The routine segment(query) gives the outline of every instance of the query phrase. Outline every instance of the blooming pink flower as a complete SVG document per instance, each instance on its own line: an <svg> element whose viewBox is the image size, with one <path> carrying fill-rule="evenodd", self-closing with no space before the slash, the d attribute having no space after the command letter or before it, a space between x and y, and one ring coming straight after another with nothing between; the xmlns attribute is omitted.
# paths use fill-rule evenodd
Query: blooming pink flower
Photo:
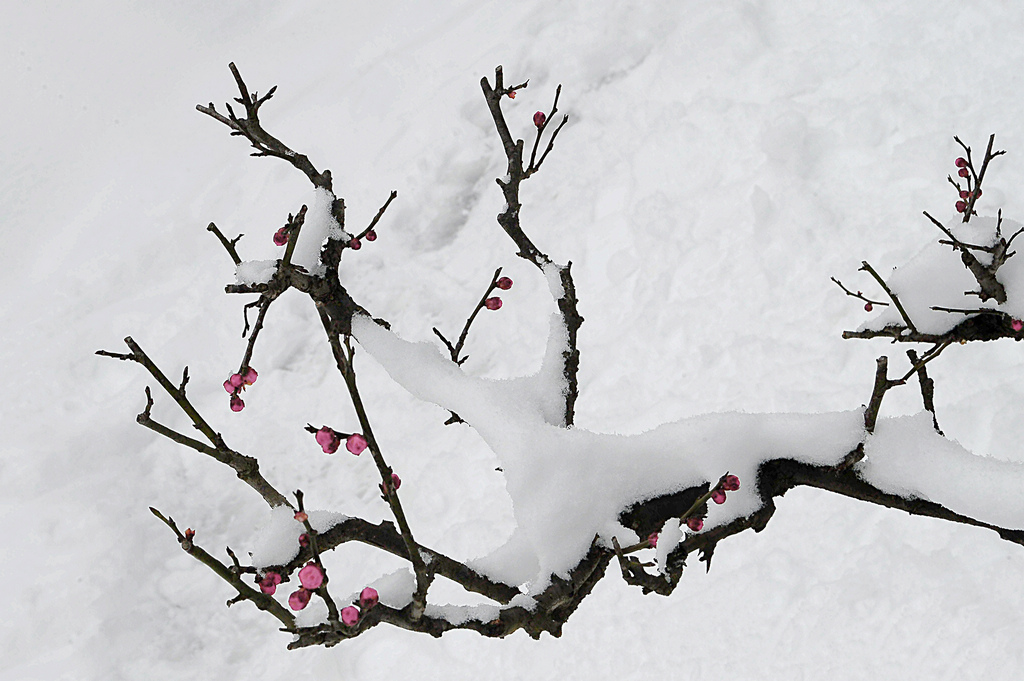
<svg viewBox="0 0 1024 681"><path fill-rule="evenodd" d="M546 115L541 111L537 111L533 117L533 121L536 127L541 128L544 124L546 119Z"/></svg>
<svg viewBox="0 0 1024 681"><path fill-rule="evenodd" d="M648 545L652 548L656 548L658 542L659 536L658 532L654 532L649 535L647 539Z"/></svg>
<svg viewBox="0 0 1024 681"><path fill-rule="evenodd" d="M375 606L379 601L379 594L373 587L366 587L361 591L359 600L360 606L364 611Z"/></svg>
<svg viewBox="0 0 1024 681"><path fill-rule="evenodd" d="M348 244L351 249L355 250L359 250L361 247L361 242L356 238L352 238Z"/></svg>
<svg viewBox="0 0 1024 681"><path fill-rule="evenodd" d="M304 609L308 604L312 594L304 588L300 588L289 596L288 602L291 609L296 611Z"/></svg>
<svg viewBox="0 0 1024 681"><path fill-rule="evenodd" d="M299 536L298 541L299 545L304 548L308 546L310 542L309 534L304 533Z"/></svg>
<svg viewBox="0 0 1024 681"><path fill-rule="evenodd" d="M323 572L319 566L314 563L309 563L298 571L298 579L303 587L310 590L314 590L320 587L323 582L324 576Z"/></svg>
<svg viewBox="0 0 1024 681"><path fill-rule="evenodd" d="M697 532L701 531L703 529L704 523L703 519L696 517L692 517L686 520L686 524L692 531Z"/></svg>
<svg viewBox="0 0 1024 681"><path fill-rule="evenodd" d="M508 290L513 286L513 281L508 277L502 277L497 280L496 284L497 288L504 290Z"/></svg>
<svg viewBox="0 0 1024 681"><path fill-rule="evenodd" d="M262 592L269 595L273 595L276 591L277 585L281 583L282 579L280 574L271 571L266 573L266 574L258 583Z"/></svg>
<svg viewBox="0 0 1024 681"><path fill-rule="evenodd" d="M359 616L359 612L354 606L347 606L340 611L341 619L344 624L349 627L353 626L358 622Z"/></svg>
<svg viewBox="0 0 1024 681"><path fill-rule="evenodd" d="M966 178L969 177L970 174L968 169L966 167L962 167L958 172L958 176Z"/></svg>
<svg viewBox="0 0 1024 681"><path fill-rule="evenodd" d="M734 475L727 475L723 484L723 489L728 491L732 491L740 489L740 481L738 477Z"/></svg>
<svg viewBox="0 0 1024 681"><path fill-rule="evenodd" d="M230 409L234 412L239 412L243 410L245 405L243 400L236 394L233 394L229 402Z"/></svg>
<svg viewBox="0 0 1024 681"><path fill-rule="evenodd" d="M716 491L712 493L711 498L716 504L721 504L725 503L726 499L726 495L724 491L720 490L716 490Z"/></svg>
<svg viewBox="0 0 1024 681"><path fill-rule="evenodd" d="M274 244L278 246L282 246L288 243L289 237L288 233L284 230L286 229L282 227L274 233L273 240Z"/></svg>
<svg viewBox="0 0 1024 681"><path fill-rule="evenodd" d="M258 373L252 368L248 367L245 372L241 377L243 384L247 386L255 383L258 377Z"/></svg>
<svg viewBox="0 0 1024 681"><path fill-rule="evenodd" d="M367 442L364 436L358 433L352 433L346 440L346 449L353 454L358 456L363 451L367 448Z"/></svg>
<svg viewBox="0 0 1024 681"><path fill-rule="evenodd" d="M955 164L958 168L965 168L967 165L967 161L964 157L960 157L956 159Z"/></svg>
<svg viewBox="0 0 1024 681"><path fill-rule="evenodd" d="M502 300L498 297L491 297L486 299L484 304L487 309L491 310L495 310L499 309L502 305Z"/></svg>
<svg viewBox="0 0 1024 681"><path fill-rule="evenodd" d="M369 230L365 235L365 239L370 242L374 242L377 238L377 233L373 230Z"/></svg>
<svg viewBox="0 0 1024 681"><path fill-rule="evenodd" d="M1013 319L1011 323L1011 327L1015 332L1019 332L1024 326L1024 322L1018 319Z"/></svg>
<svg viewBox="0 0 1024 681"><path fill-rule="evenodd" d="M326 426L316 432L315 437L317 443L321 445L324 453L332 454L335 453L340 445L340 439L334 430Z"/></svg>
<svg viewBox="0 0 1024 681"><path fill-rule="evenodd" d="M304 511L296 511L294 514L294 519L300 522L304 522L308 520L308 514Z"/></svg>

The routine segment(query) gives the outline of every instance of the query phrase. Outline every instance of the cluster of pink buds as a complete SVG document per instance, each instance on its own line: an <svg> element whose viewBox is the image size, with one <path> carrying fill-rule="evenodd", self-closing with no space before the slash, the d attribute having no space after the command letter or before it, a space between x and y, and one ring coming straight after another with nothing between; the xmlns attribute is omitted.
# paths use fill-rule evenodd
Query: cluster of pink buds
<svg viewBox="0 0 1024 681"><path fill-rule="evenodd" d="M711 495L711 499L717 504L723 504L726 500L726 491L734 491L740 489L740 482L737 476L731 475L726 475L723 479L720 484Z"/></svg>
<svg viewBox="0 0 1024 681"><path fill-rule="evenodd" d="M1011 328L1016 332L1020 332L1024 327L1024 323L1022 320L1014 318L1011 322Z"/></svg>
<svg viewBox="0 0 1024 681"><path fill-rule="evenodd" d="M262 592L268 595L272 595L276 592L277 586L281 583L282 579L281 575L276 572L270 571L265 574L265 576L257 582Z"/></svg>
<svg viewBox="0 0 1024 681"><path fill-rule="evenodd" d="M243 373L237 373L233 374L224 382L223 387L231 396L229 404L232 411L239 412L245 407L244 403L239 394L245 387L253 384L256 382L258 375L256 371L249 366Z"/></svg>
<svg viewBox="0 0 1024 681"><path fill-rule="evenodd" d="M397 491L400 487L402 482L400 478L397 474L393 473L391 475L391 482L390 489ZM388 491L385 487L383 482L378 485L383 495L386 497Z"/></svg>
<svg viewBox="0 0 1024 681"><path fill-rule="evenodd" d="M354 236L348 243L349 248L353 250L359 250L362 246L360 239ZM364 236L365 239L369 242L374 242L377 238L377 233L373 230L368 230Z"/></svg>
<svg viewBox="0 0 1024 681"><path fill-rule="evenodd" d="M546 115L541 111L537 111L533 117L533 121L536 127L539 129L543 127L545 123L546 119Z"/></svg>
<svg viewBox="0 0 1024 681"><path fill-rule="evenodd" d="M279 246L283 246L287 244L289 240L289 233L286 226L276 231L273 237L273 241L275 245Z"/></svg>
<svg viewBox="0 0 1024 681"><path fill-rule="evenodd" d="M502 304L501 298L496 296L486 298L484 302L485 307L490 310L497 310L501 308ZM513 282L509 277L501 277L494 283L494 287L503 290L508 290L512 288Z"/></svg>
<svg viewBox="0 0 1024 681"><path fill-rule="evenodd" d="M371 587L365 587L360 594L359 603L359 607L349 606L342 609L340 613L341 621L346 626L351 627L357 624L362 614L376 605L379 601L379 596L377 591Z"/></svg>
<svg viewBox="0 0 1024 681"><path fill-rule="evenodd" d="M324 574L322 568L317 564L310 562L298 571L298 577L301 587L290 595L288 601L292 610L300 610L306 607L311 599L311 592L319 588L324 583Z"/></svg>
<svg viewBox="0 0 1024 681"><path fill-rule="evenodd" d="M959 167L958 176L966 178L970 176L970 172L968 168L968 161L962 157L958 157L955 162L956 167Z"/></svg>
<svg viewBox="0 0 1024 681"><path fill-rule="evenodd" d="M357 456L363 452L367 447L367 442L364 436L358 433L348 434L337 432L327 426L324 426L315 432L315 438L318 444L320 444L325 453L332 454L336 452L340 446L341 439L345 437L346 448L349 452Z"/></svg>
<svg viewBox="0 0 1024 681"><path fill-rule="evenodd" d="M966 190L960 190L959 195L961 200L956 202L955 206L958 213L962 213L966 211L968 205L968 201L971 197L971 193ZM976 189L973 193L975 197L980 197L982 193L981 189Z"/></svg>

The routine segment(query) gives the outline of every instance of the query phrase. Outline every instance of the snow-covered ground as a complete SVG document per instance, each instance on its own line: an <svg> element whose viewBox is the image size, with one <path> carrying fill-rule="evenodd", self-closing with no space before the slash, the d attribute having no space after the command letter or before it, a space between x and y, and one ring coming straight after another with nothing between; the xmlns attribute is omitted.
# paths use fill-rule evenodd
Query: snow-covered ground
<svg viewBox="0 0 1024 681"><path fill-rule="evenodd" d="M345 279L361 302L413 341L458 329L496 266L517 281L500 312L482 315L469 339L467 373L494 378L530 374L544 353L550 302L546 284L495 225L504 161L477 83L500 63L510 81L531 83L505 110L522 137L562 82L560 109L571 116L542 172L524 185L523 225L556 261L572 260L582 315L579 426L596 432L630 434L706 412L821 412L853 409L868 399L877 354L903 360L901 347L839 338L868 317L827 278L869 291L861 259L882 271L903 263L939 234L920 212L952 218L953 133L979 148L993 131L1008 154L993 162L978 210L1024 221L1024 137L1016 94L1024 90L1024 13L1010 3L904 2L611 2L268 3L38 3L0 8L3 152L0 156L0 218L7 257L0 271L1 515L5 527L0 575L0 679L341 678L446 678L1016 679L1023 669L1024 551L989 532L917 518L810 490L791 491L763 534L743 533L720 546L709 575L695 564L672 597L643 596L611 574L568 622L562 638L489 640L460 631L436 640L383 627L333 650L285 651L289 637L247 603L225 609L229 588L177 548L171 535L146 509L152 505L198 531L197 541L211 550L249 550L268 511L228 470L135 425L147 379L141 368L93 356L130 334L172 375L189 364L193 399L235 448L259 457L266 476L282 489L303 488L311 505L375 519L385 516L367 460L324 456L301 427L351 418L313 307L295 294L274 305L252 364L261 372L241 414L230 413L220 384L242 356L241 298L222 295L234 267L205 225L247 235L239 244L245 259L275 258L271 235L312 193L306 179L281 161L248 158L248 147L193 107L235 95L227 63L234 60L252 89L280 88L261 114L267 129L332 173L353 225L366 224L393 188L399 192L372 245L346 257ZM364 354L357 369L379 440L403 480L402 497L417 537L452 556L472 558L500 547L512 529L512 511L494 455L471 429L439 426L446 412L410 397ZM1005 342L949 348L931 367L942 430L974 452L1022 462L1024 371L1019 345ZM362 547L347 547L332 556L332 582L354 590L399 564ZM911 387L887 396L883 416L915 413L921 398ZM170 401L158 395L154 417L183 426Z"/></svg>

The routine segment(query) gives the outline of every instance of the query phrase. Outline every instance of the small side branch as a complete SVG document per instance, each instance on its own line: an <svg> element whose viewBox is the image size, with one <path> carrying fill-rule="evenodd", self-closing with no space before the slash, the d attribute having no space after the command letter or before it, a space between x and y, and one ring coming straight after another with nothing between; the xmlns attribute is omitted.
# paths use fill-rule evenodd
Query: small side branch
<svg viewBox="0 0 1024 681"><path fill-rule="evenodd" d="M241 259L237 253L236 246L237 242L242 238L243 234L240 234L231 240L228 240L215 224L211 221L206 230L211 232L217 237L228 253L235 265L241 264Z"/></svg>
<svg viewBox="0 0 1024 681"><path fill-rule="evenodd" d="M938 424L937 419L934 402L934 381L928 376L925 363L921 361L916 352L912 349L907 349L907 355L911 362L916 367L916 372L918 376L924 408L932 414L933 420L933 426L935 430L939 435L944 435Z"/></svg>
<svg viewBox="0 0 1024 681"><path fill-rule="evenodd" d="M906 311L903 307L898 298L889 288L884 281L870 265L870 264L863 260L860 270L868 272L872 276L885 292L896 307L908 328L912 333L917 333L917 330Z"/></svg>

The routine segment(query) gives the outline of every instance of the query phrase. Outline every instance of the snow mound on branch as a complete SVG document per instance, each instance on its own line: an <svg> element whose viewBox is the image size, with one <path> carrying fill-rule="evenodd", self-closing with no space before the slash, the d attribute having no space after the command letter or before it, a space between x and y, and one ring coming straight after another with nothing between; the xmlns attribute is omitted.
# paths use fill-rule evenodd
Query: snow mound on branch
<svg viewBox="0 0 1024 681"><path fill-rule="evenodd" d="M277 270L277 266L279 261L275 260L260 260L244 261L236 265L235 276L237 284L246 285L264 284L269 282Z"/></svg>
<svg viewBox="0 0 1024 681"><path fill-rule="evenodd" d="M960 254L949 246L935 241L927 246L902 267L895 269L885 281L900 301L919 332L930 334L945 334L968 316L963 314L932 310L932 306L960 309L989 308L999 310L1019 319L1024 317L1024 258L1011 257L998 269L996 277L1005 287L1008 301L1000 306L994 299L982 303L977 296L964 293L979 290L978 282L960 260ZM976 217L965 225L958 216L944 224L956 238L965 243L988 246L995 242L997 217ZM861 326L859 330L879 330L891 325L905 326L904 322L895 306L882 307L875 317ZM1001 230L1002 236L1007 239L1022 227L1021 223L1004 219ZM978 251L971 251L984 264L990 264L991 255ZM883 292L878 298L888 302Z"/></svg>
<svg viewBox="0 0 1024 681"><path fill-rule="evenodd" d="M467 376L431 343L408 343L363 315L353 318L353 333L364 349L380 363L392 378L415 396L456 412L472 425L500 459L517 526L508 543L493 554L473 562L473 566L495 579L527 587L531 594L545 589L552 575L563 577L585 556L596 537L610 543L612 537L636 536L618 524L618 515L635 503L717 479L728 471L745 483L739 491L729 493L727 503L709 507L708 526L719 525L750 514L761 506L754 484L758 465L767 459L783 457L825 465L836 464L864 438L862 411L819 414L716 414L681 420L635 436L608 435L556 426L545 418L548 399L562 396L563 384L552 379L551 363L561 355L550 350L564 342L557 323L541 370L533 376L508 380L490 380Z"/></svg>
<svg viewBox="0 0 1024 681"><path fill-rule="evenodd" d="M287 506L278 506L270 510L269 520L261 527L251 553L252 565L258 569L287 564L298 555L300 549L299 536L306 531L303 524L294 518L295 510ZM316 532L322 533L347 520L348 516L340 513L319 510L307 512L310 524Z"/></svg>
<svg viewBox="0 0 1024 681"><path fill-rule="evenodd" d="M320 263L320 252L326 238L339 239L346 235L332 215L332 207L335 197L333 193L323 188L317 188L311 205L308 209L292 257L292 263L299 265L315 276L323 276L325 269Z"/></svg>

